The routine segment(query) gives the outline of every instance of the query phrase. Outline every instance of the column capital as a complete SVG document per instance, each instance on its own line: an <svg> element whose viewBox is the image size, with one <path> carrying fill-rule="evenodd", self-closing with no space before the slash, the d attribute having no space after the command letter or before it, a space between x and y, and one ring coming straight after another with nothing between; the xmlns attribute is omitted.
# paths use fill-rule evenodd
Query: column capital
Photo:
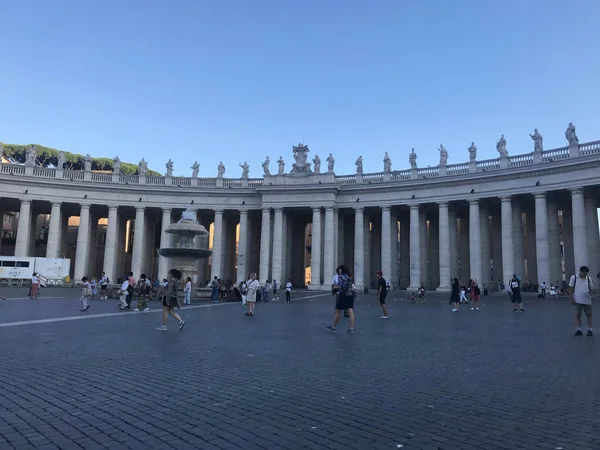
<svg viewBox="0 0 600 450"><path fill-rule="evenodd" d="M135 209L136 209L136 213L141 211L142 212L146 211L144 206L136 206Z"/></svg>
<svg viewBox="0 0 600 450"><path fill-rule="evenodd" d="M512 200L512 196L508 195L504 195L506 196L500 196L501 203L502 202L511 202Z"/></svg>
<svg viewBox="0 0 600 450"><path fill-rule="evenodd" d="M248 213L248 209L239 209L240 216L241 215L247 215Z"/></svg>
<svg viewBox="0 0 600 450"><path fill-rule="evenodd" d="M382 206L381 209L383 211L387 211L385 210L389 211L391 210L391 206Z"/></svg>
<svg viewBox="0 0 600 450"><path fill-rule="evenodd" d="M326 212L328 210L336 211L336 208L333 206L326 206L325 208Z"/></svg>
<svg viewBox="0 0 600 450"><path fill-rule="evenodd" d="M89 204L80 204L80 208L83 209L90 209L91 205Z"/></svg>
<svg viewBox="0 0 600 450"><path fill-rule="evenodd" d="M475 205L479 206L480 200L481 199L477 198L475 199L469 199L468 201L470 206L471 205Z"/></svg>
<svg viewBox="0 0 600 450"><path fill-rule="evenodd" d="M535 198L536 199L546 199L546 193L536 193L534 194Z"/></svg>
<svg viewBox="0 0 600 450"><path fill-rule="evenodd" d="M441 208L448 208L449 206L449 202L445 201L441 201L443 202L437 202L440 209Z"/></svg>
<svg viewBox="0 0 600 450"><path fill-rule="evenodd" d="M223 209L214 209L213 207L213 211L215 215L219 214L222 215L224 211Z"/></svg>
<svg viewBox="0 0 600 450"><path fill-rule="evenodd" d="M62 206L62 202L54 201L52 203L51 201L51 206L54 207L60 207Z"/></svg>
<svg viewBox="0 0 600 450"><path fill-rule="evenodd" d="M571 189L570 190L572 195L580 195L584 193L584 189L582 188L573 188Z"/></svg>
<svg viewBox="0 0 600 450"><path fill-rule="evenodd" d="M410 206L409 204L410 210L414 210L419 211L420 207L420 205L418 204L411 204Z"/></svg>
<svg viewBox="0 0 600 450"><path fill-rule="evenodd" d="M162 213L165 214L171 214L172 212L172 208L162 208ZM117 208L116 206L115 208Z"/></svg>
<svg viewBox="0 0 600 450"><path fill-rule="evenodd" d="M358 206L353 208L355 212L356 213L360 212L362 213L364 209L362 206Z"/></svg>
<svg viewBox="0 0 600 450"><path fill-rule="evenodd" d="M28 199L24 200L23 199L19 201L21 202L19 203L24 204L29 204L29 205L31 204L31 200Z"/></svg>

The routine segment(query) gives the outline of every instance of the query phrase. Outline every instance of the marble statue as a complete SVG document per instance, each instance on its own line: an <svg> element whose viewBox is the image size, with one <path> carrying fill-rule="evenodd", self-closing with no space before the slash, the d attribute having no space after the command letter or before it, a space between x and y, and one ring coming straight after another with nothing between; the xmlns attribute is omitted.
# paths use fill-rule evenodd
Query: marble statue
<svg viewBox="0 0 600 450"><path fill-rule="evenodd" d="M263 172L264 170L264 175L270 175L270 167L269 169L270 162L270 158L267 156L265 160L262 164Z"/></svg>
<svg viewBox="0 0 600 450"><path fill-rule="evenodd" d="M417 156L413 147L412 150L410 154L409 155L409 162L412 170L417 168Z"/></svg>
<svg viewBox="0 0 600 450"><path fill-rule="evenodd" d="M293 150L295 162L292 167L291 173L311 173L311 163L307 161L307 154L309 151L309 147L299 142L298 146L293 146Z"/></svg>
<svg viewBox="0 0 600 450"><path fill-rule="evenodd" d="M200 166L198 162L196 160L192 166L191 165L192 172L192 176L193 178L197 178L198 176Z"/></svg>
<svg viewBox="0 0 600 450"><path fill-rule="evenodd" d="M186 209L182 212L181 217L181 218L178 223L180 223L184 221L190 221L198 223L197 222L197 212L191 209L191 205L188 205Z"/></svg>
<svg viewBox="0 0 600 450"><path fill-rule="evenodd" d="M222 161L221 160L218 166L218 178L222 178L224 175L225 171L225 167Z"/></svg>
<svg viewBox="0 0 600 450"><path fill-rule="evenodd" d="M90 155L89 154L86 154L85 158L84 156L84 169L86 172L90 172L91 170L92 163L92 159Z"/></svg>
<svg viewBox="0 0 600 450"><path fill-rule="evenodd" d="M278 164L278 175L283 175L284 173L285 167L285 163L282 157L281 155L277 162Z"/></svg>
<svg viewBox="0 0 600 450"><path fill-rule="evenodd" d="M249 174L249 166L245 160L244 164L239 163L241 164L238 165L242 168L242 173L241 178L248 178Z"/></svg>
<svg viewBox="0 0 600 450"><path fill-rule="evenodd" d="M1 142L0 145L0 163L2 163L3 154L4 148Z"/></svg>
<svg viewBox="0 0 600 450"><path fill-rule="evenodd" d="M64 166L64 165L66 162L66 158L64 154L64 152L60 151L58 155L57 164L57 169L62 170L63 170Z"/></svg>
<svg viewBox="0 0 600 450"><path fill-rule="evenodd" d="M34 167L36 164L36 149L34 145L31 145L29 149L26 152L26 160L25 165L30 167Z"/></svg>
<svg viewBox="0 0 600 450"><path fill-rule="evenodd" d="M358 156L360 157L355 161L356 169L356 173L358 174L362 174L363 172L363 160L362 156Z"/></svg>
<svg viewBox="0 0 600 450"><path fill-rule="evenodd" d="M332 173L334 172L334 168L335 160L331 153L330 153L327 159L326 160L328 163L328 173Z"/></svg>
<svg viewBox="0 0 600 450"><path fill-rule="evenodd" d="M139 163L138 168L138 174L141 175L145 176L148 167L146 162L143 157L142 159Z"/></svg>
<svg viewBox="0 0 600 450"><path fill-rule="evenodd" d="M543 152L543 138L541 134L539 133L537 128L534 129L534 134L529 136L533 139L534 143L534 152L539 153Z"/></svg>
<svg viewBox="0 0 600 450"><path fill-rule="evenodd" d="M502 134L500 139L497 143L496 148L501 157L505 157L509 155L506 149L506 139L505 139L503 134Z"/></svg>
<svg viewBox="0 0 600 450"><path fill-rule="evenodd" d="M114 159L113 157L113 173L118 174L120 173L121 169L121 161L117 155Z"/></svg>
<svg viewBox="0 0 600 450"><path fill-rule="evenodd" d="M316 154L314 158L312 161L314 165L314 173L319 174L320 172L321 161L319 156L317 155Z"/></svg>
<svg viewBox="0 0 600 450"><path fill-rule="evenodd" d="M170 158L166 164L166 176L168 177L172 177L173 167L174 164L172 160Z"/></svg>
<svg viewBox="0 0 600 450"><path fill-rule="evenodd" d="M392 164L391 159L388 154L388 152L385 152L384 158L383 160L384 168L384 172L391 172L391 170Z"/></svg>
<svg viewBox="0 0 600 450"><path fill-rule="evenodd" d="M475 162L477 157L477 148L474 143L473 141L471 145L469 148L468 148L470 161L473 162Z"/></svg>
<svg viewBox="0 0 600 450"><path fill-rule="evenodd" d="M565 136L570 146L578 145L579 141L577 136L575 127L571 121L566 129Z"/></svg>
<svg viewBox="0 0 600 450"><path fill-rule="evenodd" d="M438 150L440 153L440 161L439 165L441 166L445 166L447 164L448 156L449 156L447 151L441 143L439 150L438 148Z"/></svg>

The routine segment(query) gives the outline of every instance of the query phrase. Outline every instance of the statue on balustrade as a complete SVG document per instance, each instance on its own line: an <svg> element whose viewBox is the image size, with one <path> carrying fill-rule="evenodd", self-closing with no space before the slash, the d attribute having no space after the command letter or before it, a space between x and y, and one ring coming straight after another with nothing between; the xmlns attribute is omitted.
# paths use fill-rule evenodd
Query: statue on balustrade
<svg viewBox="0 0 600 450"><path fill-rule="evenodd" d="M264 175L270 175L270 169L269 167L270 163L270 159L268 155L265 160L262 164L263 172L264 170Z"/></svg>
<svg viewBox="0 0 600 450"><path fill-rule="evenodd" d="M473 162L475 162L477 157L477 148L474 143L475 142L472 142L470 147L468 148L470 161Z"/></svg>
<svg viewBox="0 0 600 450"><path fill-rule="evenodd" d="M363 172L363 160L362 156L358 156L360 157L355 161L356 169L356 173L358 174L362 174Z"/></svg>
<svg viewBox="0 0 600 450"><path fill-rule="evenodd" d="M497 143L496 148L501 158L502 157L507 157L508 153L506 149L506 139L505 139L503 134L502 134L500 139Z"/></svg>
<svg viewBox="0 0 600 450"><path fill-rule="evenodd" d="M121 170L121 161L119 157L117 156L113 158L113 173L116 174L120 174Z"/></svg>
<svg viewBox="0 0 600 450"><path fill-rule="evenodd" d="M90 155L89 154L86 154L85 158L84 156L84 169L86 172L90 172L91 170L92 163L92 159Z"/></svg>
<svg viewBox="0 0 600 450"><path fill-rule="evenodd" d="M147 163L143 157L142 159L139 163L138 168L138 174L144 176L146 175L147 169L148 168Z"/></svg>
<svg viewBox="0 0 600 450"><path fill-rule="evenodd" d="M440 161L439 165L442 166L446 166L447 164L448 156L449 156L447 151L441 143L439 150L438 148L438 150L440 153Z"/></svg>
<svg viewBox="0 0 600 450"><path fill-rule="evenodd" d="M311 163L307 161L307 153L311 150L305 145L299 142L298 146L293 146L293 150L295 162L292 167L291 173L307 173L311 172Z"/></svg>
<svg viewBox="0 0 600 450"><path fill-rule="evenodd" d="M285 163L282 157L283 156L280 156L277 162L278 164L278 175L283 175L284 173L285 167Z"/></svg>
<svg viewBox="0 0 600 450"><path fill-rule="evenodd" d="M191 165L192 172L192 176L193 178L197 178L198 177L200 165L199 164L196 160L192 166Z"/></svg>
<svg viewBox="0 0 600 450"><path fill-rule="evenodd" d="M34 167L36 164L36 150L34 145L31 145L29 149L27 150L26 155L26 159L25 166Z"/></svg>
<svg viewBox="0 0 600 450"><path fill-rule="evenodd" d="M64 154L64 152L60 151L58 155L57 164L57 169L62 170L63 170L64 166L64 165L66 162L66 158Z"/></svg>
<svg viewBox="0 0 600 450"><path fill-rule="evenodd" d="M328 163L328 173L332 173L334 172L334 168L335 160L331 153L330 153L327 159L326 160Z"/></svg>
<svg viewBox="0 0 600 450"><path fill-rule="evenodd" d="M249 166L245 160L244 164L239 163L241 164L238 165L242 168L242 173L241 178L246 179L248 178L249 174Z"/></svg>
<svg viewBox="0 0 600 450"><path fill-rule="evenodd" d="M223 178L223 177L225 173L225 167L222 161L221 160L218 166L218 178Z"/></svg>
<svg viewBox="0 0 600 450"><path fill-rule="evenodd" d="M417 156L413 147L412 150L410 154L409 155L409 162L411 169L416 169L417 167Z"/></svg>
<svg viewBox="0 0 600 450"><path fill-rule="evenodd" d="M3 154L4 148L1 142L0 145L0 163L2 163Z"/></svg>
<svg viewBox="0 0 600 450"><path fill-rule="evenodd" d="M384 168L384 172L391 172L391 170L392 164L391 159L388 154L388 152L385 152L384 158L383 160Z"/></svg>
<svg viewBox="0 0 600 450"><path fill-rule="evenodd" d="M579 141L577 136L575 127L571 121L566 129L565 136L569 144L569 146L573 146L578 145Z"/></svg>
<svg viewBox="0 0 600 450"><path fill-rule="evenodd" d="M534 152L539 153L543 152L543 138L541 134L539 133L537 128L534 129L534 134L529 136L533 139L534 143Z"/></svg>
<svg viewBox="0 0 600 450"><path fill-rule="evenodd" d="M321 161L319 156L317 155L316 154L314 158L312 161L314 165L314 173L319 174L320 172Z"/></svg>
<svg viewBox="0 0 600 450"><path fill-rule="evenodd" d="M170 158L166 164L166 176L168 177L172 177L173 170L173 166L174 164L172 160Z"/></svg>

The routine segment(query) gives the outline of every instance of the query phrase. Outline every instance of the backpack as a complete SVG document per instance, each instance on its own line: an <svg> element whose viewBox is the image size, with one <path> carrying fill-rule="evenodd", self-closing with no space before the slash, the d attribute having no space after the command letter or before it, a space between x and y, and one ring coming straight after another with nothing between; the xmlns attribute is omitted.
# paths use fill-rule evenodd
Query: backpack
<svg viewBox="0 0 600 450"><path fill-rule="evenodd" d="M588 274L587 278L588 284L588 292L592 293L591 292L591 280ZM574 279L573 290L574 292L575 290L577 279L580 278L576 275L574 275Z"/></svg>

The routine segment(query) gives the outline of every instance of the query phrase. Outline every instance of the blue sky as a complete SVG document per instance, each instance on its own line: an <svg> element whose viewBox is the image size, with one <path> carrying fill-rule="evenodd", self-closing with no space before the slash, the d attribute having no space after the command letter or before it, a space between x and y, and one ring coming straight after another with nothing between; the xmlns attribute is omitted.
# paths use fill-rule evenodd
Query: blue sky
<svg viewBox="0 0 600 450"><path fill-rule="evenodd" d="M382 171L383 152L389 151L395 169L407 168L410 149L415 146L419 166L436 165L439 159L437 149L442 143L449 152L449 164L466 161L471 140L479 147L479 159L496 158L495 143L503 132L510 155L532 151L534 145L528 134L539 128L547 149L565 145L564 131L569 121L575 122L581 142L600 139L600 34L598 1L462 1L252 0L169 0L35 1L4 2L1 8L0 142L33 143L95 156L118 156L133 163L144 156L153 168L162 172L167 158L175 160L175 175L188 175L195 159L201 163L200 176L214 176L219 159L227 166L226 176L239 177L238 162L249 161L251 176L261 176L261 163L268 154L274 162L281 154L291 168L292 146L302 140L324 159L330 151L335 156L337 173L353 173L355 159L363 154L365 172Z"/></svg>

